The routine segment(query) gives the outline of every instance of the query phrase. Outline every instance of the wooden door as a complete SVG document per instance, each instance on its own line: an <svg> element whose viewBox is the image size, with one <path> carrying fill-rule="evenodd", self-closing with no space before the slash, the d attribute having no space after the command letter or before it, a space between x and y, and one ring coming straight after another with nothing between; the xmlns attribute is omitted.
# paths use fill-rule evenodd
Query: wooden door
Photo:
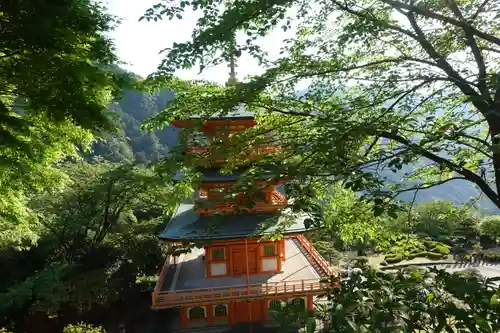
<svg viewBox="0 0 500 333"><path fill-rule="evenodd" d="M262 303L264 301L258 300L249 302L245 301L239 301L235 302L234 310L235 319L234 317L236 323L254 322L263 320L263 315L262 317L263 312Z"/></svg>
<svg viewBox="0 0 500 333"><path fill-rule="evenodd" d="M242 251L238 249L233 249L231 254L232 266L232 275L241 275L245 274L245 260L244 251Z"/></svg>
<svg viewBox="0 0 500 333"><path fill-rule="evenodd" d="M231 250L232 271L232 275L241 275L246 274L246 267L247 263L245 259L245 249L241 247L236 248ZM258 271L258 247L248 247L248 262L249 274L256 274Z"/></svg>
<svg viewBox="0 0 500 333"><path fill-rule="evenodd" d="M256 274L258 270L258 264L257 255L258 247L248 248L248 260L249 274Z"/></svg>

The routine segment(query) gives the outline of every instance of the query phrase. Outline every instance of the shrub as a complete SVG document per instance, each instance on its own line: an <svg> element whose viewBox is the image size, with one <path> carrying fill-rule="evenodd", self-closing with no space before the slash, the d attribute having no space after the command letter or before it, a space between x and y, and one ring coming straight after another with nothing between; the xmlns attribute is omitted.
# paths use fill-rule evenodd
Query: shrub
<svg viewBox="0 0 500 333"><path fill-rule="evenodd" d="M426 257L432 260L436 260L444 258L442 257L444 256L440 253L428 252L426 253Z"/></svg>
<svg viewBox="0 0 500 333"><path fill-rule="evenodd" d="M495 262L499 262L500 260L500 253L490 252L484 252L483 255L483 259L489 261Z"/></svg>
<svg viewBox="0 0 500 333"><path fill-rule="evenodd" d="M409 259L411 259L419 257L426 257L428 252L427 251L424 251L420 252L414 253L409 256Z"/></svg>
<svg viewBox="0 0 500 333"><path fill-rule="evenodd" d="M102 333L103 331L101 327L83 323L79 323L75 325L70 324L64 328L63 333Z"/></svg>
<svg viewBox="0 0 500 333"><path fill-rule="evenodd" d="M442 245L438 245L430 252L439 253L442 255L449 255L451 252L450 248L451 247Z"/></svg>
<svg viewBox="0 0 500 333"><path fill-rule="evenodd" d="M499 237L500 239L500 215L495 215L497 216L489 216L484 218L479 226L479 230L481 235L488 236L495 240L496 241Z"/></svg>
<svg viewBox="0 0 500 333"><path fill-rule="evenodd" d="M405 258L401 255L397 255L395 256L391 256L385 257L385 261L388 263L396 263L401 261Z"/></svg>
<svg viewBox="0 0 500 333"><path fill-rule="evenodd" d="M462 261L471 261L472 259L472 255L469 253L465 252L463 253L459 253L458 255L458 259Z"/></svg>
<svg viewBox="0 0 500 333"><path fill-rule="evenodd" d="M481 235L479 238L480 243L483 248L495 247L496 243L495 239L494 239L488 235Z"/></svg>

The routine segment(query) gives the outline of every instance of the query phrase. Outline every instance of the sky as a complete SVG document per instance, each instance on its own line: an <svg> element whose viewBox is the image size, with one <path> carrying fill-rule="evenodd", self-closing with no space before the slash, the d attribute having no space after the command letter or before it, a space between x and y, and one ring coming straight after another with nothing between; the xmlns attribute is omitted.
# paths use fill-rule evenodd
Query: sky
<svg viewBox="0 0 500 333"><path fill-rule="evenodd" d="M181 42L189 40L199 14L194 12L184 15L182 20L176 20L172 21L164 20L156 22L137 21L144 12L153 5L162 0L107 0L108 12L121 18L122 22L111 34L116 46L118 55L121 61L126 63L122 67L144 77L155 71L162 57L159 53L162 49L169 47L175 42ZM200 75L198 69L182 71L175 74L184 79L203 79L223 83L227 81L229 71L226 64L204 70ZM291 32L284 33L280 29L263 38L260 43L261 47L272 55L278 56L281 41L290 36ZM240 80L247 76L262 73L264 69L259 67L255 60L243 54L238 61L237 76Z"/></svg>

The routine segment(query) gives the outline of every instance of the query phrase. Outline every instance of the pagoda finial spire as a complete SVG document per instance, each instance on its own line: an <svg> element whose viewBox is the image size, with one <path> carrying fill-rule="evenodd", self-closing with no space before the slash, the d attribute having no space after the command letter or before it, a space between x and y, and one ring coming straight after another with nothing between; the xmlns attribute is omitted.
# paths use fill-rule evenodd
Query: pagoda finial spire
<svg viewBox="0 0 500 333"><path fill-rule="evenodd" d="M229 64L228 66L230 70L229 77L228 82L227 80L226 86L233 86L237 83L236 74L236 61L235 57L236 49L236 39L234 34L233 36L229 42L228 49L228 58Z"/></svg>

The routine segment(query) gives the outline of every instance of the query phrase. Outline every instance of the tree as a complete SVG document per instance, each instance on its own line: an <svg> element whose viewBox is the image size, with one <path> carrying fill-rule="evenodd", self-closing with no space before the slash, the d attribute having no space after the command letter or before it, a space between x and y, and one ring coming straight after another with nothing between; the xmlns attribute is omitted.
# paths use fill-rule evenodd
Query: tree
<svg viewBox="0 0 500 333"><path fill-rule="evenodd" d="M436 201L419 205L414 209L413 226L415 232L424 236L431 237L437 240L447 240L458 237L462 237L466 239L471 239L475 237L477 232L476 228L478 223L478 218L474 217L466 207L455 206L452 202Z"/></svg>
<svg viewBox="0 0 500 333"><path fill-rule="evenodd" d="M372 205L362 200L352 191L344 188L342 183L337 183L326 193L330 192L323 198L319 198L323 200L324 223L320 226L325 227L318 234L331 241L337 250L346 250L348 247L357 249L359 255L365 255L366 249L375 238L381 233L390 234L382 220L373 216Z"/></svg>
<svg viewBox="0 0 500 333"><path fill-rule="evenodd" d="M108 305L117 300L132 297L145 290L150 290L151 286L147 281L159 271L164 260L165 252L156 235L164 221L181 198L190 193L190 188L171 185L169 177L163 178L152 169L131 165L119 165L96 161L100 163L72 163L60 167L69 177L65 187L39 194L30 201L30 208L38 217L37 235L39 239L37 246L23 251L16 251L10 247L0 248L0 270L5 272L0 279L0 323L13 321L18 324L29 317L27 313L42 313L48 315L64 314L72 311L84 313L98 305Z"/></svg>
<svg viewBox="0 0 500 333"><path fill-rule="evenodd" d="M105 34L111 30L117 22L98 2L86 0L64 0L48 3L32 0L22 1L3 1L0 6L0 204L0 247L5 243L24 246L33 244L35 240L31 216L26 204L31 194L44 188L59 186L65 178L54 166L62 160L77 157L81 150L89 149L93 135L114 130L114 120L107 108L115 96L119 96L120 88L131 85L128 74L115 71L113 64L117 61L112 43Z"/></svg>
<svg viewBox="0 0 500 333"><path fill-rule="evenodd" d="M484 217L479 226L479 230L481 234L481 235L491 237L491 239L495 240L496 242L500 237L500 217L498 216L491 216L487 217Z"/></svg>
<svg viewBox="0 0 500 333"><path fill-rule="evenodd" d="M275 158L283 173L296 177L343 178L347 186L355 191L362 191L367 198L376 199L374 209L381 213L381 208L392 209L387 203L399 192L427 188L458 179L470 181L500 209L500 119L500 87L498 83L498 65L494 58L500 49L497 25L491 18L500 13L497 4L489 1L468 0L460 2L449 0L431 3L394 0L362 1L285 0L272 2L209 0L170 4L160 3L146 12L145 19L180 18L189 8L203 12L190 42L178 43L168 49L164 60L153 77L158 85L171 87L178 92L172 104L152 122L151 126L161 126L174 118L196 113L207 117L241 105L260 115L259 126L241 137L247 141L277 142L288 150ZM233 55L238 56L246 52L258 59L265 72L233 87L223 88L207 82L180 82L171 76L176 69L200 66L200 70L227 59L227 46L238 32L245 32ZM276 28L291 29L293 20L297 33L282 42L282 53L277 60L270 59L258 45L259 38ZM414 165L405 175L406 181L390 185L386 180L384 170L399 171L406 165ZM309 82L306 93L298 93L294 90L299 82ZM264 138L263 134L272 131L277 134Z"/></svg>

